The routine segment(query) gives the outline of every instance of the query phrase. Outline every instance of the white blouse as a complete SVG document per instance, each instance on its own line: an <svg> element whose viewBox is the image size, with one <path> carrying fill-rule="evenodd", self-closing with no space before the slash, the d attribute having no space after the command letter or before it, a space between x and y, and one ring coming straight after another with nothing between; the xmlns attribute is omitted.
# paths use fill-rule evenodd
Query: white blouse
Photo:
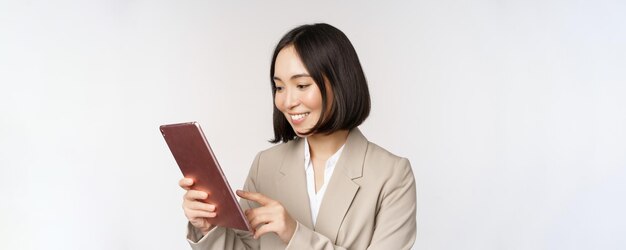
<svg viewBox="0 0 626 250"><path fill-rule="evenodd" d="M305 158L304 165L306 173L307 186L307 190L309 198L312 220L313 224L315 225L320 206L329 181L334 171L337 161L339 158L345 145L345 144L334 154L327 160L325 165L324 172L324 182L318 193L315 192L315 181L313 165L310 154L310 149L308 143L308 141L305 136L304 150L304 154Z"/></svg>

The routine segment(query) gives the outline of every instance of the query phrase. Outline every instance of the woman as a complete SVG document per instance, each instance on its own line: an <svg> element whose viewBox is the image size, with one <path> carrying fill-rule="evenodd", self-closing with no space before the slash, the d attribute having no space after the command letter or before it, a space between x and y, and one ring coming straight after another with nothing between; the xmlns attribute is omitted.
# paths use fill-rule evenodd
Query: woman
<svg viewBox="0 0 626 250"><path fill-rule="evenodd" d="M178 184L187 191L184 197L183 208L188 219L188 239L193 249L408 249L413 245L416 235L416 194L414 177L408 160L394 155L367 140L357 128L369 115L370 99L366 80L356 53L348 38L339 30L327 24L315 24L297 27L286 34L277 45L272 60L270 73L274 102L274 143L283 142L259 153L253 163L243 189L236 192L242 199L241 204L254 232L246 232L210 225L205 219L217 216L214 205L199 201L208 197L206 193L192 190L193 180L184 177Z"/></svg>

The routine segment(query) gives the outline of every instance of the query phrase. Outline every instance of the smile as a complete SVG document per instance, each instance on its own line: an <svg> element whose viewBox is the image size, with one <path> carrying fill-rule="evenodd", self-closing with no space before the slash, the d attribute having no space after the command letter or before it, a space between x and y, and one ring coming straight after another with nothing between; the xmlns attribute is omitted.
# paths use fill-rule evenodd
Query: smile
<svg viewBox="0 0 626 250"><path fill-rule="evenodd" d="M297 121L302 119L310 114L309 112L305 113L295 114L290 114L290 117L293 119L291 120Z"/></svg>

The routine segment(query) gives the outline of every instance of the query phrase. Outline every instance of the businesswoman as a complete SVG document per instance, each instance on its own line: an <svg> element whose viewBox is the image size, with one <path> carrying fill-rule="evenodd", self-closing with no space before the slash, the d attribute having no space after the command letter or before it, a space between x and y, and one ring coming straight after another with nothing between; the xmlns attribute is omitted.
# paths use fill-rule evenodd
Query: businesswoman
<svg viewBox="0 0 626 250"><path fill-rule="evenodd" d="M287 33L279 42L272 57L270 74L274 105L273 121L275 138L271 141L279 144L257 154L251 167L243 189L236 192L242 199L240 203L255 232L247 232L210 225L205 218L220 216L214 205L201 202L208 194L193 190L193 180L185 178L178 184L187 191L184 196L183 208L188 220L188 240L192 249L408 249L413 245L416 235L416 191L414 177L408 160L397 156L367 140L357 127L366 119L370 111L370 98L365 76L354 48L343 32L327 24L301 25Z"/></svg>

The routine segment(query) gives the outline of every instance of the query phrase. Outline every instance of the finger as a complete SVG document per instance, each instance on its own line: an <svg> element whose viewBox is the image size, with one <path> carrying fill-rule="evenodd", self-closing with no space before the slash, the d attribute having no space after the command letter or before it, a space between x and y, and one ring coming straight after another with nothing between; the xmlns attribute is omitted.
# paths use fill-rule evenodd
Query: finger
<svg viewBox="0 0 626 250"><path fill-rule="evenodd" d="M273 224L265 224L256 230L254 234L254 239L258 239L263 235L270 232L276 232L273 227Z"/></svg>
<svg viewBox="0 0 626 250"><path fill-rule="evenodd" d="M208 198L208 194L206 192L195 190L188 190L185 195L185 199L190 200L203 200Z"/></svg>
<svg viewBox="0 0 626 250"><path fill-rule="evenodd" d="M253 201L259 203L260 205L264 206L274 201L260 193L244 191L242 190L237 190L236 193L239 196L244 199Z"/></svg>
<svg viewBox="0 0 626 250"><path fill-rule="evenodd" d="M217 213L213 212L209 212L201 210L197 210L189 209L187 211L186 209L186 214L189 220L191 220L197 218L215 218L217 215Z"/></svg>
<svg viewBox="0 0 626 250"><path fill-rule="evenodd" d="M268 207L260 207L256 208L250 208L245 210L244 213L246 217L251 218L252 218L266 214L270 214L272 213L272 209Z"/></svg>
<svg viewBox="0 0 626 250"><path fill-rule="evenodd" d="M192 186L194 182L193 179L189 178L182 178L179 182L179 186L184 189L187 190L189 190L191 186Z"/></svg>
<svg viewBox="0 0 626 250"><path fill-rule="evenodd" d="M269 207L258 207L260 208L248 209L245 212L246 218L249 222L252 228L256 228L257 226L266 224L271 223L276 220L276 216L273 212L272 213L273 209Z"/></svg>
<svg viewBox="0 0 626 250"><path fill-rule="evenodd" d="M190 200L203 200L207 198L208 198L208 194L206 192L195 190L188 190L185 195L185 199Z"/></svg>
<svg viewBox="0 0 626 250"><path fill-rule="evenodd" d="M260 214L262 215L254 215L250 217L247 217L248 220L251 227L253 228L257 228L258 226L262 226L272 222L272 219L270 215L264 214Z"/></svg>
<svg viewBox="0 0 626 250"><path fill-rule="evenodd" d="M189 202L188 207L189 208L195 210L201 210L209 212L215 212L215 205L197 201L192 201L194 202Z"/></svg>

